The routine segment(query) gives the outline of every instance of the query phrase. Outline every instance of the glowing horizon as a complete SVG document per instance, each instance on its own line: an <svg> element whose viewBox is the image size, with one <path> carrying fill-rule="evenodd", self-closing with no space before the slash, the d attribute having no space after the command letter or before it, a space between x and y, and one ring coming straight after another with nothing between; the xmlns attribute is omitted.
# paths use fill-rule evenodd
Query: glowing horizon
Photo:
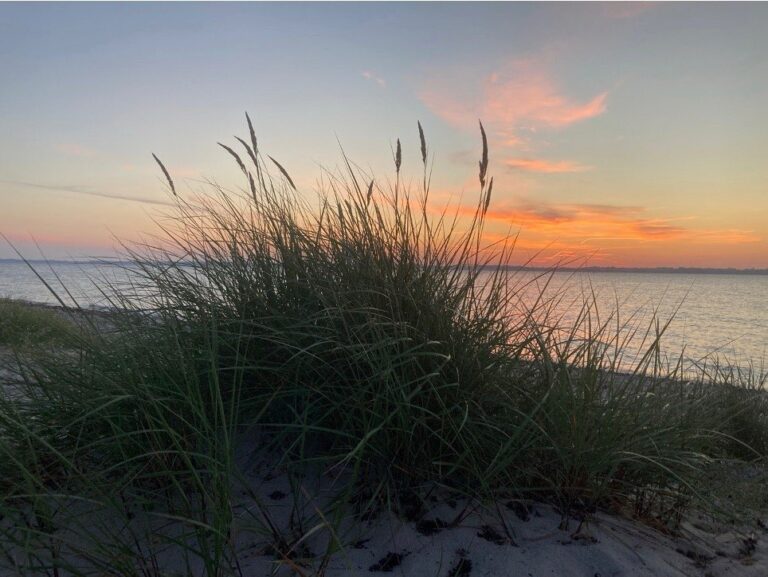
<svg viewBox="0 0 768 577"><path fill-rule="evenodd" d="M516 261L544 265L574 260L597 266L658 267L768 268L768 129L768 77L767 5L606 3L556 4L178 4L0 4L0 69L11 82L0 95L0 230L28 256L37 257L33 237L49 258L115 254L116 238L131 241L154 231L151 218L169 203L151 153L161 156L182 190L196 189L203 178L239 185L237 169L215 142L234 143L232 134L244 135L244 110L253 117L262 149L285 165L301 190L312 191L322 167L339 164L337 137L350 157L383 180L393 175L391 149L398 137L403 142L404 172L417 185L421 178L417 120L424 126L434 167L432 196L439 207L452 200L461 213L472 211L477 196L478 118L488 133L494 189L486 230L488 242L519 232ZM0 258L14 257L12 249L0 244Z"/></svg>

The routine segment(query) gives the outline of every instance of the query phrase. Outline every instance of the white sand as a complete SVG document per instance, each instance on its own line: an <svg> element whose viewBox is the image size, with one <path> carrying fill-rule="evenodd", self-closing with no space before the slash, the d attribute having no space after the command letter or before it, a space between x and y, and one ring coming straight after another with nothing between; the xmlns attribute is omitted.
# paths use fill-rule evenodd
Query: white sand
<svg viewBox="0 0 768 577"><path fill-rule="evenodd" d="M683 523L682 535L675 538L666 536L639 523L600 513L583 524L571 519L566 530L560 528L562 518L551 506L533 503L528 520L522 519L504 503L486 506L459 501L451 504L435 504L422 518L427 521L438 519L451 524L467 506L468 515L457 524L426 536L419 532L416 525L387 512L372 520L347 523L342 539L348 546L332 558L325 572L325 576L388 574L383 571L370 571L373 566L386 560L388 554L402 555L401 563L391 569L391 574L416 577L429 576L461 577L470 576L582 576L586 577L631 576L767 576L766 547L758 535L754 550L747 552L748 534L736 533L703 518ZM266 496L276 491L291 493L284 478L265 481L252 477L269 506L270 514L287 528L293 501L290 495L277 501ZM242 552L241 566L245 575L268 575L280 562L256 546ZM312 553L321 554L329 535L320 529L316 537L306 541ZM301 569L311 576L316 568L308 564ZM466 574L458 572L459 563L472 569ZM248 498L241 503L244 511L249 507ZM286 565L284 574L291 574Z"/></svg>

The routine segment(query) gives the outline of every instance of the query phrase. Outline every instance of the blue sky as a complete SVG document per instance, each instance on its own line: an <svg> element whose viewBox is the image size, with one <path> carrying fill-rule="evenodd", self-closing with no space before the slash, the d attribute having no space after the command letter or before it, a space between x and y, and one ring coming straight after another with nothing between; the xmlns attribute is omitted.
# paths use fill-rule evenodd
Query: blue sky
<svg viewBox="0 0 768 577"><path fill-rule="evenodd" d="M215 143L244 132L243 111L251 113L263 149L286 165L301 188L311 190L322 167L339 163L337 137L352 158L382 175L391 172L391 146L401 137L407 170L418 173L417 119L424 125L434 157L436 196L472 195L479 144L476 119L482 118L491 139L491 170L497 181L490 235L521 230L520 257L546 248L545 258L591 254L594 264L768 267L768 113L764 104L768 99L768 4L436 3L376 4L0 3L0 169L0 230L27 252L34 236L52 257L112 253L112 234L127 240L152 230L152 214L166 198L151 151L161 156L177 179L191 187L200 176L235 182L238 173Z"/></svg>

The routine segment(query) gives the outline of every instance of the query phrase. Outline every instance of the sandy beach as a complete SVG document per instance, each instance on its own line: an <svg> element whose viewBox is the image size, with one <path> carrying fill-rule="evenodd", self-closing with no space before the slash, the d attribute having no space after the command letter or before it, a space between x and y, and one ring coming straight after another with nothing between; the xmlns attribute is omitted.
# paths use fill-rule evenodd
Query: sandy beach
<svg viewBox="0 0 768 577"><path fill-rule="evenodd" d="M412 577L494 577L522 575L528 577L762 577L768 574L768 507L756 508L753 502L768 489L768 468L761 465L723 465L713 474L712 495L723 511L716 515L690 509L675 530L660 530L651 523L604 512L572 514L566 519L552 504L508 498L482 504L436 488L425 490L426 498L412 497L396 504L392 512L376 507L356 515L354 501L348 502L342 518L330 522L326 516L334 499L338 499L339 478L327 474L293 479L271 466L279 456L264 456L251 448L259 445L257 437L241 439L237 462L237 481L233 483L231 544L241 576L292 575L334 577L388 574ZM160 511L148 512L128 502L122 510L73 500L57 513L60 526L72 525L72 542L62 529L63 558L74 567L92 568L98 556L96 544L102 539L123 538L138 560L148 543L132 541L134 535L182 536L189 527ZM203 575L206 569L199 559L190 559L183 546L166 546L161 554L143 563L156 564L162 575ZM13 566L14 550L6 548L0 575L10 577L30 574ZM76 527L89 527L90 541ZM7 532L10 523L5 519L0 525Z"/></svg>

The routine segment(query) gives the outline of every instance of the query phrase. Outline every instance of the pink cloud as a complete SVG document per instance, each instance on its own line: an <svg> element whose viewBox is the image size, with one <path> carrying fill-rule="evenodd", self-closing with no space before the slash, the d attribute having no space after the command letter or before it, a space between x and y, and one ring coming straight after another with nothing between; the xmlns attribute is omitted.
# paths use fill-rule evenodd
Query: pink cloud
<svg viewBox="0 0 768 577"><path fill-rule="evenodd" d="M589 170L590 167L571 161L552 161L544 159L530 158L509 158L504 161L505 165L514 170L518 170L530 172L549 173L562 173L583 172Z"/></svg>
<svg viewBox="0 0 768 577"><path fill-rule="evenodd" d="M478 117L500 134L506 135L506 139L517 136L521 131L543 128L560 128L598 116L606 110L607 92L603 91L584 101L576 101L563 94L547 65L537 59L517 59L477 81L477 89L460 99L451 95L456 93L448 88L455 82L451 77L442 77L438 80L432 79L420 93L421 100L436 114L448 122L461 127L474 126Z"/></svg>
<svg viewBox="0 0 768 577"><path fill-rule="evenodd" d="M113 243L109 240L104 238L104 235L97 230L80 234L67 232L55 233L37 232L33 235L25 232L10 231L5 234L6 238L10 241L25 254L36 254L39 245L46 246L55 246L65 248L75 248L86 247L95 248L101 250L108 248L113 248Z"/></svg>
<svg viewBox="0 0 768 577"><path fill-rule="evenodd" d="M548 72L533 62L522 61L513 63L503 73L495 73L486 79L483 91L482 117L487 118L489 123L496 122L513 129L521 126L559 128L600 115L605 111L607 94L603 92L585 102L575 102L563 95Z"/></svg>
<svg viewBox="0 0 768 577"><path fill-rule="evenodd" d="M466 69L433 77L421 91L420 98L430 110L448 123L460 128L475 130L478 117L482 119L490 138L492 147L509 156L504 164L515 170L544 173L581 172L591 168L572 160L550 161L536 157L536 149L546 145L546 133L600 116L607 110L608 92L601 91L585 99L576 99L566 95L554 76L552 68L544 58L514 59L486 75Z"/></svg>

